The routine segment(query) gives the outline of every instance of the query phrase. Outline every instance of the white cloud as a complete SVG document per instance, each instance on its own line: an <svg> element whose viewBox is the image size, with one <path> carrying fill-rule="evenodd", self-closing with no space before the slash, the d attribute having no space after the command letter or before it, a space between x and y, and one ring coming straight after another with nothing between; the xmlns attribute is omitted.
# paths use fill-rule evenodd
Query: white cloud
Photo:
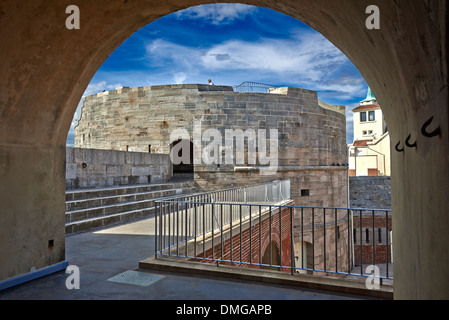
<svg viewBox="0 0 449 320"><path fill-rule="evenodd" d="M105 81L99 81L101 82L94 83L90 83L86 89L83 95L83 97L91 95L96 93L101 92L104 90L108 91L123 87L121 84L112 84L108 83Z"/></svg>
<svg viewBox="0 0 449 320"><path fill-rule="evenodd" d="M230 40L205 48L196 48L173 43L163 39L156 39L147 44L146 49L148 64L154 67L156 66L172 77L176 83L183 83L187 80L206 79L212 76L218 81L218 79L227 80L232 84L236 84L246 81L267 81L271 84L283 84L287 83L318 91L327 91L326 96L333 94L340 101L353 99L365 90L365 83L362 77L357 75L348 75L341 71L349 67L355 69L347 57L321 35L310 32L302 32L288 39L261 39L256 41Z"/></svg>
<svg viewBox="0 0 449 320"><path fill-rule="evenodd" d="M178 72L174 74L174 80L175 84L181 84L185 81L187 77L185 73L183 72Z"/></svg>
<svg viewBox="0 0 449 320"><path fill-rule="evenodd" d="M336 48L321 36L309 33L305 33L289 39L263 39L256 42L251 42L239 40L230 40L212 47L200 58L205 68L220 70L234 69L257 70L263 72L269 72L283 74L290 77L292 75L313 81L318 81L334 70L343 63L347 62L347 58Z"/></svg>
<svg viewBox="0 0 449 320"><path fill-rule="evenodd" d="M243 19L247 15L253 13L256 9L256 7L235 3L233 4L222 4L214 4L195 6L175 13L175 16L180 20L186 19L197 20L201 20L215 25L226 24L232 23L234 21Z"/></svg>
<svg viewBox="0 0 449 320"><path fill-rule="evenodd" d="M167 41L163 39L157 39L150 42L146 45L146 58L149 64L152 68L161 67L168 71L171 67L175 70L182 68L191 68L195 66L197 60L202 56L202 49L188 47Z"/></svg>

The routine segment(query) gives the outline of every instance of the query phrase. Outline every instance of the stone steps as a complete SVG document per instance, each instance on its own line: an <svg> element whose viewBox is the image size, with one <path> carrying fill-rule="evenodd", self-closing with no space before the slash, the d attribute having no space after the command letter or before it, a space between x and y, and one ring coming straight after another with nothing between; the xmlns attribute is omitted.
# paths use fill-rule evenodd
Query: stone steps
<svg viewBox="0 0 449 320"><path fill-rule="evenodd" d="M156 200L177 195L192 193L197 190L193 181L171 183L116 187L114 188L93 189L71 190L66 192L66 234L71 234L85 231L109 225L126 222L132 220L146 217L154 213Z"/></svg>

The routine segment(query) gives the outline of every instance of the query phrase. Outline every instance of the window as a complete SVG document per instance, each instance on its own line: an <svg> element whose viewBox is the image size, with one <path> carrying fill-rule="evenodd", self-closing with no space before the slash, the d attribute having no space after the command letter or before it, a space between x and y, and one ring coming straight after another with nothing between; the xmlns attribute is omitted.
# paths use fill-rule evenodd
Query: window
<svg viewBox="0 0 449 320"><path fill-rule="evenodd" d="M310 192L309 193L309 189L302 189L301 192L301 196L309 196Z"/></svg>
<svg viewBox="0 0 449 320"><path fill-rule="evenodd" d="M375 121L375 111L369 111L369 121Z"/></svg>
<svg viewBox="0 0 449 320"><path fill-rule="evenodd" d="M368 133L368 134L372 135L373 134L373 130L369 130Z"/></svg>
<svg viewBox="0 0 449 320"><path fill-rule="evenodd" d="M367 118L366 117L366 112L361 112L360 115L360 122L366 122Z"/></svg>
<svg viewBox="0 0 449 320"><path fill-rule="evenodd" d="M365 130L363 130L363 135L367 135L367 131Z"/></svg>

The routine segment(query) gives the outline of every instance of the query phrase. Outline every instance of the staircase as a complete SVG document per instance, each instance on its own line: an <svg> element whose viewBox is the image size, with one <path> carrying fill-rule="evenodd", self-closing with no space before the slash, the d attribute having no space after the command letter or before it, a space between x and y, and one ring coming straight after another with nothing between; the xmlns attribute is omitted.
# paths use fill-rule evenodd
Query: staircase
<svg viewBox="0 0 449 320"><path fill-rule="evenodd" d="M153 184L125 186L97 189L88 189L66 190L66 223L65 227L66 235L85 231L109 225L121 223L149 216L155 211L155 201L165 197L184 194L192 193L196 191L196 184L192 181L186 181L157 184Z"/></svg>

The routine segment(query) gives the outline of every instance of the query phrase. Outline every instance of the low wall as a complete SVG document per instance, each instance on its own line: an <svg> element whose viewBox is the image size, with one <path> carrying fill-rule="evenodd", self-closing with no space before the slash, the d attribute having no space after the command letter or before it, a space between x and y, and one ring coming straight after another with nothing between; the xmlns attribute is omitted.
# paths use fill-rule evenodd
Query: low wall
<svg viewBox="0 0 449 320"><path fill-rule="evenodd" d="M170 158L168 154L153 154L147 153L106 150L74 148L66 148L66 189L90 188L114 186L115 185L126 185L164 182L169 180L172 174Z"/></svg>
<svg viewBox="0 0 449 320"><path fill-rule="evenodd" d="M349 177L349 195L350 206L354 208L391 209L391 183L390 177L381 176L383 177L364 176L362 177Z"/></svg>
<svg viewBox="0 0 449 320"><path fill-rule="evenodd" d="M371 264L374 258L376 263L384 263L392 261L392 252L390 231L392 231L392 216L382 211L373 213L368 211L364 213L361 218L359 212L355 213L353 226L355 239L354 246L355 261L356 265L362 264ZM391 190L390 177L381 176L383 177L364 176L362 177L349 177L349 183L350 205L354 208L361 208L382 209L391 210Z"/></svg>

